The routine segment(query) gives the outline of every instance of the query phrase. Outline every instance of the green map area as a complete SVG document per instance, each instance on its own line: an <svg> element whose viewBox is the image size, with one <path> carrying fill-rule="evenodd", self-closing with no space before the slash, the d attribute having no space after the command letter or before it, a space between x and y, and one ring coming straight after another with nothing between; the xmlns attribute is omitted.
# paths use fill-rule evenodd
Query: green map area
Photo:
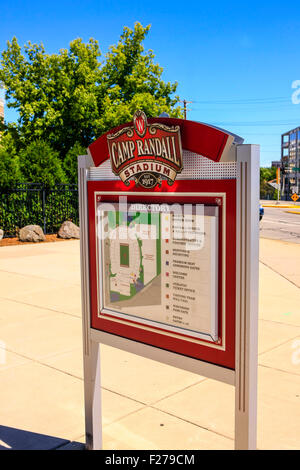
<svg viewBox="0 0 300 470"><path fill-rule="evenodd" d="M160 213L137 212L133 214L119 211L107 211L108 229L109 234L107 240L106 249L104 250L105 260L105 265L109 267L107 273L109 280L109 302L116 302L131 299L145 287L151 283L161 272L161 226Z"/></svg>

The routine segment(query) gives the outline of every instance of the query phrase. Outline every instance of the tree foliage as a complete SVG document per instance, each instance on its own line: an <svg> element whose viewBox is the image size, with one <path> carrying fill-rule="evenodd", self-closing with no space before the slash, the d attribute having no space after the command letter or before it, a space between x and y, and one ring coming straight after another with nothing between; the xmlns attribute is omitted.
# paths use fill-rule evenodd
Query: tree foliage
<svg viewBox="0 0 300 470"><path fill-rule="evenodd" d="M72 148L68 151L65 158L63 162L63 168L68 179L69 183L76 184L77 184L78 178L78 156L81 155L85 155L86 153L86 149L78 142L76 142Z"/></svg>
<svg viewBox="0 0 300 470"><path fill-rule="evenodd" d="M33 142L32 142L24 149L20 153L20 165L23 177L26 182L37 183L41 183L46 186L50 187L58 183L66 183L67 179L62 167L62 163L59 157L58 152L54 151L48 143L42 140L38 140Z"/></svg>
<svg viewBox="0 0 300 470"><path fill-rule="evenodd" d="M144 53L143 42L150 29L150 25L144 28L136 22L134 30L125 27L117 45L112 46L106 56L105 62L101 70L102 105L101 109L102 121L102 132L123 122L131 120L134 113L137 109L142 109L150 117L155 117L165 111L173 117L182 117L180 108L175 106L180 98L173 96L177 88L177 83L164 82L161 77L163 70L159 65L154 63L154 54L152 50Z"/></svg>
<svg viewBox="0 0 300 470"><path fill-rule="evenodd" d="M18 123L7 125L7 131L14 134L18 149L23 149L31 142L41 139L47 142L64 158L76 143L85 148L96 138L112 127L124 122L131 120L136 109L143 109L148 116L157 116L164 111L175 117L181 117L180 107L176 107L179 98L174 96L178 83L164 82L161 77L163 69L155 63L153 51L144 51L143 42L151 27L136 23L133 29L125 27L118 43L110 48L104 59L100 60L101 55L98 42L92 38L86 44L80 39L76 39L70 43L69 49L61 49L57 54L47 54L43 45L29 42L24 46L24 54L15 37L7 43L7 48L2 54L0 77L6 91L6 99L8 107L16 109L19 113Z"/></svg>
<svg viewBox="0 0 300 470"><path fill-rule="evenodd" d="M260 198L263 199L276 199L277 197L277 191L272 186L268 184L268 182L276 178L276 169L275 167L267 168L261 167L260 170Z"/></svg>
<svg viewBox="0 0 300 470"><path fill-rule="evenodd" d="M1 138L0 143L0 185L1 189L10 187L16 182L22 182L22 174L21 174L19 158L16 153L14 142L11 136L9 134Z"/></svg>

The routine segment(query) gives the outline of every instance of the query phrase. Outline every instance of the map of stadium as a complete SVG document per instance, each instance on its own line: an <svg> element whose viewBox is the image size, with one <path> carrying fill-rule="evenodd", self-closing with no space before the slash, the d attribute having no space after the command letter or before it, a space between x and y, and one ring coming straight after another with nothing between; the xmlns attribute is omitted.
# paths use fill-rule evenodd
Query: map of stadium
<svg viewBox="0 0 300 470"><path fill-rule="evenodd" d="M105 242L106 277L109 279L108 286L109 302L113 303L122 301L132 299L155 279L160 275L161 269L161 263L160 214L136 213L132 216L124 212L108 212L103 215L107 217L107 224L108 236Z"/></svg>
<svg viewBox="0 0 300 470"><path fill-rule="evenodd" d="M217 208L206 208L206 215L175 213L158 208L153 211L135 209L137 212L123 211L116 207L110 208L105 204L98 211L99 223L98 228L102 232L99 238L99 255L101 302L99 306L99 314L106 314L124 320L140 322L159 327L169 325L175 333L180 330L190 335L216 341L218 337L218 278L217 259L218 237Z"/></svg>

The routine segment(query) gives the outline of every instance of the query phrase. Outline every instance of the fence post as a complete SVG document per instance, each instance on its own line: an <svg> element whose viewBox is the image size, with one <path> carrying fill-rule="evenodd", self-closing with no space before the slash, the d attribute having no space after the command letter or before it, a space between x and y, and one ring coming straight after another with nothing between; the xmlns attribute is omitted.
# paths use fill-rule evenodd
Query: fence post
<svg viewBox="0 0 300 470"><path fill-rule="evenodd" d="M46 233L46 219L45 202L45 186L43 186L42 193L42 205L43 217L44 233L45 235Z"/></svg>
<svg viewBox="0 0 300 470"><path fill-rule="evenodd" d="M41 183L16 183L15 187L0 187L0 225L5 233L5 237L12 237L16 236L16 230L21 228L25 224L39 224L43 229L44 233L56 233L57 229L65 220L70 218L74 223L78 224L78 197L74 197L78 190L77 184L56 184L51 187L48 187Z"/></svg>

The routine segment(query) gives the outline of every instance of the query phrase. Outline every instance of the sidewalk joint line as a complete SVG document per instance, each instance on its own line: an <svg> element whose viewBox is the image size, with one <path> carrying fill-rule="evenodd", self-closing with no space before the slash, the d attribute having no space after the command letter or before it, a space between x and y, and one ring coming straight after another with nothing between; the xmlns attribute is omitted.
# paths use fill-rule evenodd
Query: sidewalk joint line
<svg viewBox="0 0 300 470"><path fill-rule="evenodd" d="M293 240L294 241L288 240L283 240L279 238L278 239L274 238L272 238L260 235L260 239L278 242L294 245L296 244L297 246L299 243L300 242ZM296 238L300 237L299 236L298 233ZM272 229L268 229L271 231L272 231ZM260 231L262 230L261 228Z"/></svg>
<svg viewBox="0 0 300 470"><path fill-rule="evenodd" d="M64 443L58 444L57 447L56 447L50 450L58 450L58 449L67 445L71 443L72 442L74 441L66 440L66 442Z"/></svg>
<svg viewBox="0 0 300 470"><path fill-rule="evenodd" d="M288 326L296 328L300 328L300 325L296 325L292 323L288 323L274 320L270 320L261 318L258 320L263 321L264 321L277 324Z"/></svg>
<svg viewBox="0 0 300 470"><path fill-rule="evenodd" d="M80 380L83 381L83 378L77 376L66 371L62 371L62 370L48 364L42 362L42 360L35 359L31 357L25 355L12 350L8 348L5 348L5 350L16 355L25 359L27 359L35 364L41 365L49 368L56 371L67 375ZM19 364L21 365L11 366L13 367L26 366L29 364ZM49 357L53 357L51 356L46 356Z"/></svg>
<svg viewBox="0 0 300 470"><path fill-rule="evenodd" d="M132 415L141 411L142 410L149 408L149 406L147 405L144 406L136 410L134 410L126 414L125 415L118 418L114 419L110 422L106 424L103 424L103 430L111 425L112 425L119 422L120 421L127 418Z"/></svg>
<svg viewBox="0 0 300 470"><path fill-rule="evenodd" d="M146 403L139 400L135 399L131 397L129 397L123 394L110 389L106 387L101 386L101 389L108 391L122 397L122 398L126 398L130 400L140 404L147 407L150 406L150 405Z"/></svg>
<svg viewBox="0 0 300 470"><path fill-rule="evenodd" d="M0 269L0 274L1 272L3 273L16 275L21 276L27 278L39 279L45 281L51 282L53 281L57 282L57 280L51 278L43 277L35 275L25 274L17 272L4 270ZM65 280L60 280L61 282L70 284L68 285L71 286L75 286L80 288L80 280L78 284L76 282L76 284L65 282Z"/></svg>
<svg viewBox="0 0 300 470"><path fill-rule="evenodd" d="M299 333L298 335L288 339L277 345L265 351L258 354L258 356L260 356L264 354L266 354L286 344L290 341L292 341L298 338L300 338Z"/></svg>
<svg viewBox="0 0 300 470"><path fill-rule="evenodd" d="M86 434L81 434L78 436L77 434L76 437L72 438L71 441L72 442L78 441L76 442L78 442L79 439L87 437L84 435Z"/></svg>
<svg viewBox="0 0 300 470"><path fill-rule="evenodd" d="M260 367L262 367L273 370L287 374L298 377L300 377L300 376L299 372L298 374L290 371L288 371L281 369L276 368L263 364L259 364Z"/></svg>
<svg viewBox="0 0 300 470"><path fill-rule="evenodd" d="M5 297L0 297L0 301L1 299L14 302L24 305L26 305L31 307L38 308L44 310L48 310L52 312L53 312L70 316L78 319L81 320L81 316L80 316L66 312L61 311L42 306L36 305L19 300L9 298Z"/></svg>
<svg viewBox="0 0 300 470"><path fill-rule="evenodd" d="M202 376L205 378L202 380L198 380L194 383L187 386L182 389L176 391L152 403L151 405L155 405L160 402L186 390L196 385L198 385L203 382L204 382L210 378Z"/></svg>
<svg viewBox="0 0 300 470"><path fill-rule="evenodd" d="M290 326L294 328L299 329L300 332L300 325L288 324L283 323L278 321L264 318L259 318L259 321L273 323L277 324L275 323L285 324L286 326Z"/></svg>
<svg viewBox="0 0 300 470"><path fill-rule="evenodd" d="M234 439L231 437L225 434L223 434L214 430L213 430L202 425L196 424L196 423L184 418L178 416L170 412L168 412L164 410L162 410L153 406L150 406L150 408L152 408L156 410L171 416L176 418L182 421L192 425L198 427L202 429L220 436L233 441Z"/></svg>
<svg viewBox="0 0 300 470"><path fill-rule="evenodd" d="M300 287L300 286L299 286L293 281L289 279L285 276L279 272L274 269L274 268L270 266L266 263L260 259L259 261L265 266L267 267L277 274L282 277L289 282L295 286L299 289Z"/></svg>
<svg viewBox="0 0 300 470"><path fill-rule="evenodd" d="M61 373L70 376L83 382L83 377L78 376L70 373L71 372L64 371L58 368L43 362L42 363L42 358L41 360L35 359L20 353L14 351L8 348L5 348L6 350L7 351L18 356L28 360L36 364L44 366ZM146 403L128 396L122 394L106 387L101 386L100 388L104 390L108 391L114 394L122 397L137 403L144 406L151 406ZM18 364L20 365L10 366L13 367L17 367L26 365L28 364ZM55 357L59 355L58 353L57 355L51 356L47 356L47 358L50 357ZM67 351L69 352L73 350L74 349Z"/></svg>
<svg viewBox="0 0 300 470"><path fill-rule="evenodd" d="M67 375L71 377L79 380L82 382L84 381L82 377L78 376L66 371L64 371L56 367L50 365L46 363L42 362L42 360L34 359L30 357L20 353L14 351L10 349L6 348L6 351L28 360L36 364L44 366L61 373ZM122 397L137 403L144 406L149 406L148 404L143 402L127 396L115 391L110 389L106 387L101 386L100 388L104 390L108 391L114 394ZM11 366L14 367L25 366L23 365L25 364L18 364L20 365ZM49 357L55 357L60 354L58 354L54 356L46 356ZM72 351L71 349L69 352Z"/></svg>

